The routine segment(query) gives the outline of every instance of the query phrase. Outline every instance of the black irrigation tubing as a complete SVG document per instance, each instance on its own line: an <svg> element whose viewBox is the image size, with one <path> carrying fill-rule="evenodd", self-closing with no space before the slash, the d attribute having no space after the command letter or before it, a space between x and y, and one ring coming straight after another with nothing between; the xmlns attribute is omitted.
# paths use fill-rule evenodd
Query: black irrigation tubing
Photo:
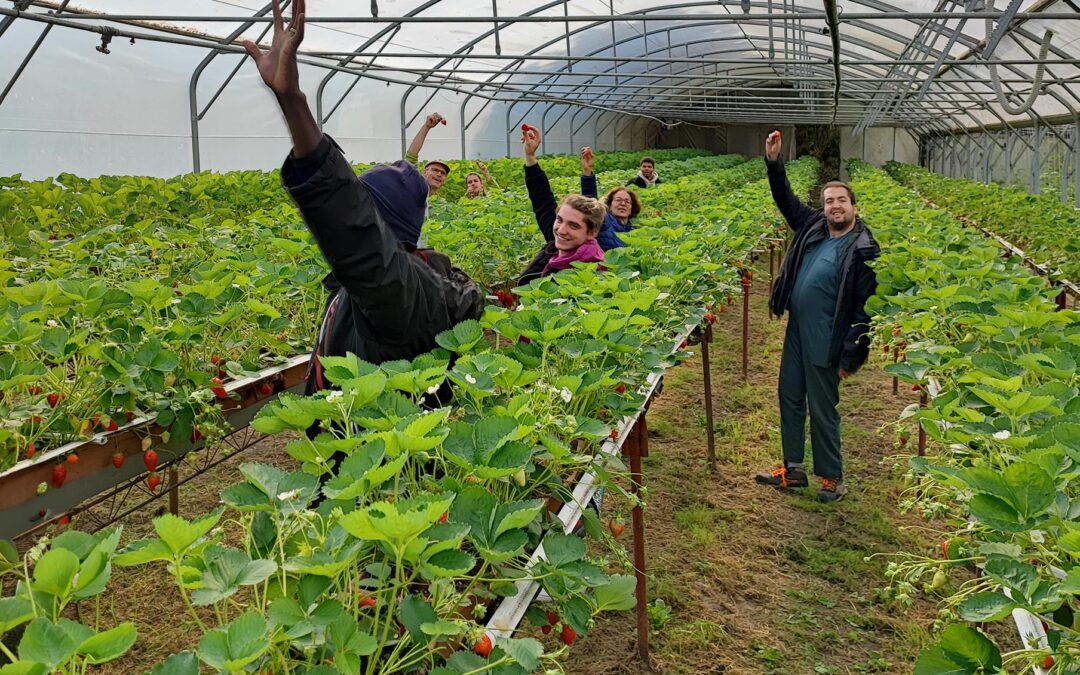
<svg viewBox="0 0 1080 675"><path fill-rule="evenodd" d="M834 74L833 103L833 112L831 124L835 124L841 97L840 44L840 28L836 0L824 0L832 47L832 62Z"/></svg>

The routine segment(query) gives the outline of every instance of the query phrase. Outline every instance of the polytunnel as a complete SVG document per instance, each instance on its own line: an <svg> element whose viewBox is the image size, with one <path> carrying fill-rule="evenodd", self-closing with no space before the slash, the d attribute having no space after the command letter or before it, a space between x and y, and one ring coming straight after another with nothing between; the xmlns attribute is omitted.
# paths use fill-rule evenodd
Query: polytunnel
<svg viewBox="0 0 1080 675"><path fill-rule="evenodd" d="M0 0L0 675L76 674L517 675L864 673L1069 675L1080 662L1080 0Z"/></svg>
<svg viewBox="0 0 1080 675"><path fill-rule="evenodd" d="M1005 6L950 2L714 2L659 4L640 2L493 2L490 8L462 0L407 3L382 1L358 11L356 2L313 2L302 62L320 124L349 149L363 148L364 159L386 160L402 152L410 129L428 109L439 109L456 124L432 134L431 148L443 157L468 158L512 153L512 128L530 118L546 131L545 151L565 151L580 144L622 148L704 143L717 150L741 150L749 132L778 124L827 124L839 126L858 155L870 144L891 158L932 161L964 175L987 174L995 166L1010 172L1025 151L1032 175L1053 156L1059 165L1076 167L1078 90L1076 8L1068 2L1011 1ZM265 42L270 19L268 5L203 1L166 6L132 2L19 2L3 10L0 109L5 168L32 176L67 170L167 174L191 170L273 166L282 127L272 116L251 114L252 101L263 95L239 45L244 38ZM11 163L25 152L34 162Z"/></svg>

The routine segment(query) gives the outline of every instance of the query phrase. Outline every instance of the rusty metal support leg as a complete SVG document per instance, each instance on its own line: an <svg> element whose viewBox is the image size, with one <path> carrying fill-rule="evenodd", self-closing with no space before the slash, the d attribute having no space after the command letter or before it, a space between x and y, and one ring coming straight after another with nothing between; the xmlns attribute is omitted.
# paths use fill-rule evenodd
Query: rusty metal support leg
<svg viewBox="0 0 1080 675"><path fill-rule="evenodd" d="M169 467L168 474L169 486L169 512L174 515L179 515L178 511L178 507L179 495L178 497L179 483L178 473L175 463Z"/></svg>
<svg viewBox="0 0 1080 675"><path fill-rule="evenodd" d="M927 440L925 429L921 420L919 424L918 451L918 456L925 456ZM928 403L928 395L924 387L921 393L920 400L920 407L926 407Z"/></svg>
<svg viewBox="0 0 1080 675"><path fill-rule="evenodd" d="M744 271L742 279L743 299L742 334L742 378L745 382L748 378L748 349L749 315L749 295L752 278L751 271L748 269Z"/></svg>
<svg viewBox="0 0 1080 675"><path fill-rule="evenodd" d="M899 381L897 376L893 376L892 381L892 392L894 396L897 396L899 392ZM897 346L894 346L892 350L893 352L893 363L897 363L899 356L899 350Z"/></svg>
<svg viewBox="0 0 1080 675"><path fill-rule="evenodd" d="M714 419L710 359L710 350L709 346L712 340L712 324L706 322L701 346L704 386L707 445L707 459L711 470L714 474L717 470L715 448Z"/></svg>
<svg viewBox="0 0 1080 675"><path fill-rule="evenodd" d="M649 622L647 610L644 527L644 519L642 509L639 503L632 511L633 554L636 582L637 653L640 658L648 662L649 654L648 638L649 632ZM627 450L629 455L631 487L634 496L640 498L641 494L642 478L641 459L643 455L647 455L647 429L644 412L635 424Z"/></svg>

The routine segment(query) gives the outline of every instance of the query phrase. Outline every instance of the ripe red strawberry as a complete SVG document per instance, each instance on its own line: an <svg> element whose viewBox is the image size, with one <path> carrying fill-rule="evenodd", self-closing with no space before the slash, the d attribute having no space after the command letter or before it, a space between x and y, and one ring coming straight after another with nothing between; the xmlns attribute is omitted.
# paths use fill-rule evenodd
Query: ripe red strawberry
<svg viewBox="0 0 1080 675"><path fill-rule="evenodd" d="M52 473L52 478L53 484L57 487L61 487L67 478L67 467L63 464L58 464L54 466Z"/></svg>
<svg viewBox="0 0 1080 675"><path fill-rule="evenodd" d="M30 421L34 424L40 424L44 421L42 417L38 415L33 415Z"/></svg>
<svg viewBox="0 0 1080 675"><path fill-rule="evenodd" d="M440 120L440 123L445 126L447 123L445 119L445 118Z"/></svg>
<svg viewBox="0 0 1080 675"><path fill-rule="evenodd" d="M619 383L615 388L616 393L621 394L625 393L626 389L625 384L621 383Z"/></svg>
<svg viewBox="0 0 1080 675"><path fill-rule="evenodd" d="M125 456L122 452L117 452L112 455L111 460L115 468L120 469L125 461Z"/></svg>
<svg viewBox="0 0 1080 675"><path fill-rule="evenodd" d="M263 382L258 386L257 391L260 396L268 396L273 393L273 389L271 385L267 382Z"/></svg>
<svg viewBox="0 0 1080 675"><path fill-rule="evenodd" d="M905 446L906 445L908 441L908 437L906 436L901 436L899 440L901 446Z"/></svg>
<svg viewBox="0 0 1080 675"><path fill-rule="evenodd" d="M912 391L916 392L921 391L921 386L918 384L916 384L912 386Z"/></svg>
<svg viewBox="0 0 1080 675"><path fill-rule="evenodd" d="M26 458L28 459L33 458L36 453L36 444L32 442L27 445L26 451Z"/></svg>
<svg viewBox="0 0 1080 675"><path fill-rule="evenodd" d="M496 296L499 302L506 308L513 308L516 303L516 298L511 292L501 289L496 292Z"/></svg>
<svg viewBox="0 0 1080 675"><path fill-rule="evenodd" d="M617 428L613 428L610 433L610 438L614 439L618 438L619 434L619 432Z"/></svg>
<svg viewBox="0 0 1080 675"><path fill-rule="evenodd" d="M153 472L148 475L147 480L147 484L151 492L155 492L161 483L161 479L160 475L155 472Z"/></svg>
<svg viewBox="0 0 1080 675"><path fill-rule="evenodd" d="M489 635L485 634L481 638L474 646L474 652L479 656L486 658L490 655L493 646L492 641Z"/></svg>
<svg viewBox="0 0 1080 675"><path fill-rule="evenodd" d="M680 349L685 349L687 346L687 340L684 339L680 344Z"/></svg>
<svg viewBox="0 0 1080 675"><path fill-rule="evenodd" d="M70 464L75 464L79 462L79 458L78 454L73 452L66 456L66 461Z"/></svg>
<svg viewBox="0 0 1080 675"><path fill-rule="evenodd" d="M1044 657L1041 665L1044 670L1050 670L1054 666L1055 662L1054 657L1050 655Z"/></svg>
<svg viewBox="0 0 1080 675"><path fill-rule="evenodd" d="M546 617L548 621L549 625L554 625L558 623L559 619L557 613L552 610L546 610Z"/></svg>
<svg viewBox="0 0 1080 675"><path fill-rule="evenodd" d="M40 386L33 385L28 388L28 394L35 396L41 393L42 390Z"/></svg>
<svg viewBox="0 0 1080 675"><path fill-rule="evenodd" d="M568 646L572 645L576 639L577 635L575 629L564 623L561 631L560 638L563 643Z"/></svg>
<svg viewBox="0 0 1080 675"><path fill-rule="evenodd" d="M125 411L126 422L131 423L134 419L136 414L132 411Z"/></svg>
<svg viewBox="0 0 1080 675"><path fill-rule="evenodd" d="M704 320L710 324L711 324L715 323L716 317L712 312L710 312L706 314L705 313Z"/></svg>
<svg viewBox="0 0 1080 675"><path fill-rule="evenodd" d="M521 129L523 132L528 131L531 127L527 124L522 124Z"/></svg>
<svg viewBox="0 0 1080 675"><path fill-rule="evenodd" d="M376 607L377 601L375 597L371 595L366 595L361 598L359 603L361 607L372 608Z"/></svg>
<svg viewBox="0 0 1080 675"><path fill-rule="evenodd" d="M69 515L65 514L59 518L58 523L61 526L65 526L69 524L71 519Z"/></svg>
<svg viewBox="0 0 1080 675"><path fill-rule="evenodd" d="M106 431L112 432L117 431L119 427L117 422L110 418L107 425L105 427Z"/></svg>
<svg viewBox="0 0 1080 675"><path fill-rule="evenodd" d="M158 460L158 453L152 449L144 451L143 459L148 471L152 472L156 471Z"/></svg>
<svg viewBox="0 0 1080 675"><path fill-rule="evenodd" d="M552 626L550 625L545 625L541 627L542 634L546 635L550 634L552 630Z"/></svg>
<svg viewBox="0 0 1080 675"><path fill-rule="evenodd" d="M215 354L211 356L210 360L212 364L217 365L221 362L221 358L219 355Z"/></svg>
<svg viewBox="0 0 1080 675"><path fill-rule="evenodd" d="M622 534L625 529L625 524L620 521L612 519L608 521L608 527L614 537L617 538Z"/></svg>
<svg viewBox="0 0 1080 675"><path fill-rule="evenodd" d="M54 392L47 395L47 402L50 407L55 408L61 399L61 395Z"/></svg>
<svg viewBox="0 0 1080 675"><path fill-rule="evenodd" d="M212 391L217 398L221 399L228 398L228 393L223 386L223 381L220 377L216 377L212 379L212 384L216 385L212 389Z"/></svg>
<svg viewBox="0 0 1080 675"><path fill-rule="evenodd" d="M883 353L888 354L890 350L890 346L886 344L887 345L883 345Z"/></svg>
<svg viewBox="0 0 1080 675"><path fill-rule="evenodd" d="M439 524L446 523L448 519L448 512L444 512L439 518L438 520Z"/></svg>
<svg viewBox="0 0 1080 675"><path fill-rule="evenodd" d="M102 413L99 412L95 412L92 418L92 423L96 428L101 422Z"/></svg>

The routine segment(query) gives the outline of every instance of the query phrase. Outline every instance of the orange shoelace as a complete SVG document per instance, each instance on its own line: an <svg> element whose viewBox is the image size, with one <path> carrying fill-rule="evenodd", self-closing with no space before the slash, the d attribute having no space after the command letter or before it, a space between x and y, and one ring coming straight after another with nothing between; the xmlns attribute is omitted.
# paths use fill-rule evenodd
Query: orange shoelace
<svg viewBox="0 0 1080 675"><path fill-rule="evenodd" d="M836 490L839 481L838 479L822 478L822 485L824 490L832 492Z"/></svg>

